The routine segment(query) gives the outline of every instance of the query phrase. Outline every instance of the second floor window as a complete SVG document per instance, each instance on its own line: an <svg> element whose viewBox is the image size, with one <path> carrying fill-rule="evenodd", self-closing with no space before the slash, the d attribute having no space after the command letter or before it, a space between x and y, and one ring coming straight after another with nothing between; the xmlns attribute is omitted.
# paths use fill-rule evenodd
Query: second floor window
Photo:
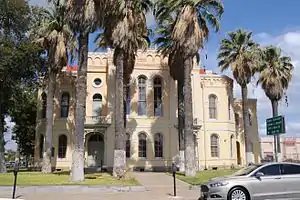
<svg viewBox="0 0 300 200"><path fill-rule="evenodd" d="M92 115L94 117L101 116L102 102L102 95L98 93L96 94L94 94L93 99L92 112L93 110Z"/></svg>
<svg viewBox="0 0 300 200"><path fill-rule="evenodd" d="M239 126L239 120L240 122L239 118L239 114L237 113L235 113L235 122L236 126Z"/></svg>
<svg viewBox="0 0 300 200"><path fill-rule="evenodd" d="M228 119L231 120L231 100L229 96L228 99Z"/></svg>
<svg viewBox="0 0 300 200"><path fill-rule="evenodd" d="M67 118L69 113L69 94L68 92L64 92L63 94L62 92L61 101L61 117L63 118Z"/></svg>
<svg viewBox="0 0 300 200"><path fill-rule="evenodd" d="M146 83L146 77L142 76L141 75L138 79L138 96L139 94L138 103L138 115L141 116L145 116L147 113L147 100Z"/></svg>
<svg viewBox="0 0 300 200"><path fill-rule="evenodd" d="M47 103L47 97L46 93L42 93L41 97L42 105L42 111L41 115L43 115L40 117L45 118L46 118Z"/></svg>
<svg viewBox="0 0 300 200"><path fill-rule="evenodd" d="M129 83L126 87L126 114L129 115L130 113L131 107L130 109L131 104L130 106L131 100L131 98L130 93L131 95L130 91L131 93L130 89L130 85Z"/></svg>
<svg viewBox="0 0 300 200"><path fill-rule="evenodd" d="M162 116L162 83L161 78L157 77L154 80L153 84L154 86L154 116Z"/></svg>
<svg viewBox="0 0 300 200"><path fill-rule="evenodd" d="M211 94L210 96L209 94L209 118L212 119L217 119L217 99L216 95Z"/></svg>

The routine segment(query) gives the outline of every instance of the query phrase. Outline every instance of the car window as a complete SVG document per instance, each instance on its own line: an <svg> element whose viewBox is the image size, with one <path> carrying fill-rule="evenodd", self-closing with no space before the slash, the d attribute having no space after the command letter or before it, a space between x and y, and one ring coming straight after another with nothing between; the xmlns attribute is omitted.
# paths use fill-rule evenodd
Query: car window
<svg viewBox="0 0 300 200"><path fill-rule="evenodd" d="M266 166L259 170L260 173L261 171L264 175L265 176L271 176L280 175L280 168L279 166L281 165L275 164L274 165L270 165Z"/></svg>
<svg viewBox="0 0 300 200"><path fill-rule="evenodd" d="M282 174L288 175L289 174L300 174L300 167L299 165L287 164L283 164L282 167Z"/></svg>

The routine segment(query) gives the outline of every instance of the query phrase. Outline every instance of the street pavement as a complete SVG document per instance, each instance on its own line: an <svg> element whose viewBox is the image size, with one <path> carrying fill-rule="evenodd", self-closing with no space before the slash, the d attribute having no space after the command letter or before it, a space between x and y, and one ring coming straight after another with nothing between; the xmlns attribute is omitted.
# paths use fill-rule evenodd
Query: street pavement
<svg viewBox="0 0 300 200"><path fill-rule="evenodd" d="M199 189L190 189L189 185L179 180L176 180L177 188L177 195L175 198L173 195L173 180L172 176L169 176L164 173L140 172L138 173L133 173L133 175L146 189L146 191L140 191L126 192L99 190L95 189L91 190L67 190L67 185L64 190L54 190L50 189L36 190L31 190L24 188L17 190L17 198L27 200L57 200L61 199L66 200L97 200L101 199L106 200L136 200L134 199L143 200L166 200L170 199L191 200L197 200L199 196ZM4 190L0 190L0 198L11 198L11 190L6 189Z"/></svg>

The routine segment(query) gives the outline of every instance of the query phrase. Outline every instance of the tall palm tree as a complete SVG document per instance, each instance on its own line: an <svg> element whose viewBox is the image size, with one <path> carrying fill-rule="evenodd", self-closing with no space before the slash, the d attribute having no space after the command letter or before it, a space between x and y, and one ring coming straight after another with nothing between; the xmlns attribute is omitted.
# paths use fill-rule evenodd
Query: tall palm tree
<svg viewBox="0 0 300 200"><path fill-rule="evenodd" d="M98 36L98 42L100 46L103 45L114 48L114 63L116 67L116 74L115 103L115 141L114 160L113 175L117 177L123 177L125 172L126 163L125 150L125 138L126 116L125 112L126 104L126 87L129 83L130 77L134 67L137 50L140 48L147 48L149 43L148 34L148 30L146 24L146 14L153 4L148 0L118 0L111 4L109 10L106 10L106 15L103 19L103 26L104 30L103 33Z"/></svg>
<svg viewBox="0 0 300 200"><path fill-rule="evenodd" d="M86 113L85 106L86 108L87 85L87 69L88 49L89 33L93 32L97 27L101 21L102 9L106 5L100 0L67 0L68 20L70 26L73 32L77 34L78 46L79 51L78 56L78 67L76 85L76 99L75 122L75 136L74 147L72 155L71 180L73 182L82 182L84 179L84 127Z"/></svg>
<svg viewBox="0 0 300 200"><path fill-rule="evenodd" d="M208 36L210 31L209 26L218 31L219 27L219 20L224 11L223 4L218 0L189 0L185 1L165 0L156 0L155 10L154 14L158 22L160 28L165 31L162 36L165 40L162 40L161 44L163 45L164 52L170 55L169 60L171 75L180 74L176 78L178 82L179 101L179 105L181 105L181 110L184 109L184 118L179 117L179 126L184 124L185 166L185 176L194 176L196 172L193 127L192 89L191 86L191 72L194 58L198 53L199 49L203 48L204 43ZM175 60L171 61L173 59L180 59L180 61L174 65L170 65ZM168 43L165 43L167 36L171 38ZM179 98L184 98L184 103L182 106L182 99ZM172 33L168 35L167 30ZM181 131L179 127L179 135ZM179 142L182 146L183 142Z"/></svg>
<svg viewBox="0 0 300 200"><path fill-rule="evenodd" d="M282 56L280 48L273 46L268 46L262 49L262 59L260 69L259 68L260 73L259 77L258 84L260 83L262 88L269 99L271 101L273 117L278 116L278 103L282 98L284 96L284 92L287 90L292 77L293 64L291 62L291 58L286 56ZM276 160L279 161L281 160L280 155L281 151L280 142L280 136L278 135L274 137L277 150Z"/></svg>
<svg viewBox="0 0 300 200"><path fill-rule="evenodd" d="M233 74L234 78L241 87L242 97L242 103L244 135L245 139L246 159L247 164L251 163L253 159L253 153L249 136L249 128L250 124L249 119L248 101L247 97L248 91L247 86L250 82L252 77L257 71L259 61L258 56L259 52L257 47L259 46L251 39L252 33L240 29L235 32L228 33L228 38L224 39L221 41L218 59L220 59L219 66L222 72L230 68Z"/></svg>
<svg viewBox="0 0 300 200"><path fill-rule="evenodd" d="M63 67L67 65L68 59L68 54L67 47L76 40L66 21L67 14L66 11L66 3L59 0L55 0L51 2L49 10L44 10L43 15L43 19L37 28L37 30L33 30L33 33L37 39L36 42L42 45L43 48L47 50L48 57L47 96L46 123L45 146L43 156L42 172L47 173L51 173L51 155L52 147L53 125L53 111L54 105L53 100L55 92L57 77L60 73Z"/></svg>

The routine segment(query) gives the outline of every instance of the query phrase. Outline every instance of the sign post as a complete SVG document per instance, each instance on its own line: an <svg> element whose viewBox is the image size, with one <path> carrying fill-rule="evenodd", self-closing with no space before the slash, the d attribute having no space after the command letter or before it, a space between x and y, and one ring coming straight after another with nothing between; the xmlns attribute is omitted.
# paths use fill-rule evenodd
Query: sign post
<svg viewBox="0 0 300 200"><path fill-rule="evenodd" d="M276 138L279 137L280 134L282 134L286 133L285 124L285 120L284 116L275 116L277 117L268 118L266 121L267 135L269 136L273 135L274 137L274 147L275 159L277 163L279 161L278 156L279 158L279 153L277 153L281 151L278 151L277 146L278 146Z"/></svg>

